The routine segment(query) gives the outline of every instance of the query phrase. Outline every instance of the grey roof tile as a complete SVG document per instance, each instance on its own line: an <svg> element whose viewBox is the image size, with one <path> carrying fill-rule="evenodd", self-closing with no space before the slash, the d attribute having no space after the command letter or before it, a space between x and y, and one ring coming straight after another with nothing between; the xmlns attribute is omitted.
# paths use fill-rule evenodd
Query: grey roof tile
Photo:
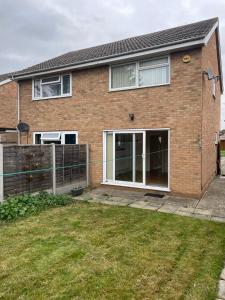
<svg viewBox="0 0 225 300"><path fill-rule="evenodd" d="M198 22L165 30L125 39L118 41L84 49L73 51L67 53L35 65L25 69L16 73L16 75L22 75L55 69L67 66L80 64L88 62L96 61L112 57L125 55L128 54L147 50L156 49L166 46L184 43L185 42L203 39L207 35L218 20L218 18L214 18L212 19L206 20Z"/></svg>

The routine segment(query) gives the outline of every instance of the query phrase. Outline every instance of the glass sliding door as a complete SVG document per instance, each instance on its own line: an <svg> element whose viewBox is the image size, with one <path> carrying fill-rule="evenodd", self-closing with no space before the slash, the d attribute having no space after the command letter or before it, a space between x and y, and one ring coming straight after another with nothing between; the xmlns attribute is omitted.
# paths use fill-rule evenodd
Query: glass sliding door
<svg viewBox="0 0 225 300"><path fill-rule="evenodd" d="M107 133L106 138L106 179L109 180L113 180L113 133Z"/></svg>
<svg viewBox="0 0 225 300"><path fill-rule="evenodd" d="M115 180L122 181L133 181L133 134L131 133L116 133L115 136Z"/></svg>
<svg viewBox="0 0 225 300"><path fill-rule="evenodd" d="M105 159L105 166L104 170L105 174L105 181L114 182L123 185L141 187L141 186L156 189L168 189L169 181L168 175L169 173L169 130L137 130L135 131L111 131L105 133L105 149L104 153Z"/></svg>
<svg viewBox="0 0 225 300"><path fill-rule="evenodd" d="M135 133L135 169L135 176L134 181L140 183L144 182L143 181L143 133Z"/></svg>
<svg viewBox="0 0 225 300"><path fill-rule="evenodd" d="M168 131L166 130L161 131L155 130L157 131L146 131L146 185L152 186L163 187L168 188Z"/></svg>

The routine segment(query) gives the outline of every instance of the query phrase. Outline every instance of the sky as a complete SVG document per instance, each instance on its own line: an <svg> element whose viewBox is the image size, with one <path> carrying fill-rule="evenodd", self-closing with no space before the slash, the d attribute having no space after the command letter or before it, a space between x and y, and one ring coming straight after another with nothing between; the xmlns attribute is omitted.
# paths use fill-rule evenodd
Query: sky
<svg viewBox="0 0 225 300"><path fill-rule="evenodd" d="M141 34L149 33L160 30L218 16L220 20L220 33L223 68L225 74L225 0L174 0L170 1L156 0L45 0L0 0L0 74L21 69L70 51L113 41ZM225 95L222 100L221 128L225 128Z"/></svg>

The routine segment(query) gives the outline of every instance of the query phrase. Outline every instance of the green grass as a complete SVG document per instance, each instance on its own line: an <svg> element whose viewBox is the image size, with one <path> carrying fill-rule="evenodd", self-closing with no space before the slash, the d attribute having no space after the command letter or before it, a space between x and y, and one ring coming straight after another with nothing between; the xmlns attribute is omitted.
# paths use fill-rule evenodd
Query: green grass
<svg viewBox="0 0 225 300"><path fill-rule="evenodd" d="M220 154L221 152L221 157L225 157L225 150L221 150L221 151Z"/></svg>
<svg viewBox="0 0 225 300"><path fill-rule="evenodd" d="M163 214L126 207L111 207L98 204L80 203L75 203L71 205L47 210L38 215L0 226L0 299L115 299L195 299L214 300L216 296L218 280L223 264L225 253L225 224L216 223L172 215Z"/></svg>

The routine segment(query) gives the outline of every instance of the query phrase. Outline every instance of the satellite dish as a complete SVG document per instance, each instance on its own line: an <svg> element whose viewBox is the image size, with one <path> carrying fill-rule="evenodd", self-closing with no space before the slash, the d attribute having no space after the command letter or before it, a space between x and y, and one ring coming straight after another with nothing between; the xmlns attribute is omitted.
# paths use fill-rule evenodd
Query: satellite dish
<svg viewBox="0 0 225 300"><path fill-rule="evenodd" d="M20 122L17 126L17 128L19 132L28 132L29 130L29 125L26 123Z"/></svg>

